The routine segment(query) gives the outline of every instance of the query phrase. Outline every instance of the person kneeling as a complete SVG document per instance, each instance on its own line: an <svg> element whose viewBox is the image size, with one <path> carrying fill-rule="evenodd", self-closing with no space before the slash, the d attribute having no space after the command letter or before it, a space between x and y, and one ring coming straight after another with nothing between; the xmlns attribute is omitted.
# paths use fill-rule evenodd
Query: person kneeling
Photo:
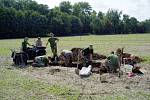
<svg viewBox="0 0 150 100"><path fill-rule="evenodd" d="M111 53L107 58L108 62L107 61L108 66L107 64L108 68L108 72L111 72L116 73L118 68L120 68L120 65L118 56L114 54L113 50Z"/></svg>

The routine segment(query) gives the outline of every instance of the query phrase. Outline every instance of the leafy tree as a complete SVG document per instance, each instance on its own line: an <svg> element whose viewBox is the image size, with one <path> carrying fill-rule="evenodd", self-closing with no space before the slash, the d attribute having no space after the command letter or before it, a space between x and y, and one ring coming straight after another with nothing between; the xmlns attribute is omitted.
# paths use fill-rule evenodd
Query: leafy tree
<svg viewBox="0 0 150 100"><path fill-rule="evenodd" d="M72 12L72 6L70 2L68 1L64 1L60 3L59 8L60 6L60 11L66 13L71 14Z"/></svg>
<svg viewBox="0 0 150 100"><path fill-rule="evenodd" d="M91 14L92 8L88 2L79 2L78 4L81 12L82 14L89 15Z"/></svg>
<svg viewBox="0 0 150 100"><path fill-rule="evenodd" d="M93 11L92 15L91 16L92 21L91 21L90 25L92 30L92 33L97 34L99 34L103 32L103 23L101 19L103 17L99 15L98 17L96 11Z"/></svg>
<svg viewBox="0 0 150 100"><path fill-rule="evenodd" d="M65 13L64 12L61 16L62 22L62 27L61 34L64 35L70 35L71 31L71 20L69 15Z"/></svg>
<svg viewBox="0 0 150 100"><path fill-rule="evenodd" d="M100 11L99 11L97 16L98 16L99 19L103 20L104 18L104 13L103 13Z"/></svg>
<svg viewBox="0 0 150 100"><path fill-rule="evenodd" d="M150 19L148 20L146 20L142 23L144 24L145 32L150 32Z"/></svg>
<svg viewBox="0 0 150 100"><path fill-rule="evenodd" d="M0 0L0 38L12 38L29 36L30 37L40 36L44 36L48 34L50 32L52 32L59 36L74 35L74 34L81 35L85 33L102 34L116 34L125 33L123 34L131 33L135 33L140 32L138 33L150 32L150 19L141 22L136 19L135 17L131 17L128 15L124 14L121 20L122 12L118 11L119 10L109 9L106 14L100 11L98 13L92 9L91 5L87 2L79 2L72 5L69 1L65 1L61 2L59 6L51 9L49 9L47 5L39 4L35 1L31 0Z"/></svg>
<svg viewBox="0 0 150 100"><path fill-rule="evenodd" d="M81 9L79 4L77 3L76 2L73 6L73 15L77 16L78 18L81 14Z"/></svg>
<svg viewBox="0 0 150 100"><path fill-rule="evenodd" d="M0 7L3 8L14 8L14 6L16 2L15 0L0 0Z"/></svg>
<svg viewBox="0 0 150 100"><path fill-rule="evenodd" d="M124 33L128 33L131 32L130 25L130 20L129 15L125 15L127 14L123 15L123 21L124 27L123 31Z"/></svg>
<svg viewBox="0 0 150 100"><path fill-rule="evenodd" d="M120 17L122 13L123 12L118 12L117 10L109 9L106 14L107 19L110 21L110 26L111 24L110 28L110 32L113 33L118 33L118 30L120 21Z"/></svg>
<svg viewBox="0 0 150 100"><path fill-rule="evenodd" d="M73 34L77 34L81 33L82 28L82 24L80 19L79 18L75 16L71 16L71 31L72 29L71 33Z"/></svg>
<svg viewBox="0 0 150 100"><path fill-rule="evenodd" d="M12 8L10 9L6 9L8 8L4 9L0 9L0 36L3 37L7 38L12 37L13 37L17 34L14 34L16 30L15 28L16 26L15 22L16 16L15 16L16 14L16 10Z"/></svg>
<svg viewBox="0 0 150 100"><path fill-rule="evenodd" d="M137 31L138 22L136 18L135 17L131 17L130 20L130 25L131 31L132 33L136 33Z"/></svg>

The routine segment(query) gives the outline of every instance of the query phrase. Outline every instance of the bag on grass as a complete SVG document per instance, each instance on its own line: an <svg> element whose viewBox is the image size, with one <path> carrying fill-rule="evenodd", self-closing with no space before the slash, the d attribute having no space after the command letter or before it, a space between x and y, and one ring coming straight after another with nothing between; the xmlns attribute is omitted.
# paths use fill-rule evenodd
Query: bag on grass
<svg viewBox="0 0 150 100"><path fill-rule="evenodd" d="M91 73L92 66L90 65L87 67L82 67L82 68L79 73L80 76L89 76Z"/></svg>

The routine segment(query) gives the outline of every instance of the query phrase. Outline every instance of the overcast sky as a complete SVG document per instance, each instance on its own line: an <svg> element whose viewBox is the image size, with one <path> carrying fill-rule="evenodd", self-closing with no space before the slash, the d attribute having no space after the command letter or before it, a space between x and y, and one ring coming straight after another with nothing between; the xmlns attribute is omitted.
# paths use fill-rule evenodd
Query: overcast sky
<svg viewBox="0 0 150 100"><path fill-rule="evenodd" d="M150 0L34 0L41 4L46 4L51 8L56 7L54 6L59 6L59 3L63 1L69 1L73 4L77 2L83 1L88 2L89 2L89 3L92 7L92 9L98 11L96 12L101 11L105 13L109 8L118 9L118 10L123 12L123 14L127 14L131 16L135 17L139 20L141 21L146 19L150 19Z"/></svg>

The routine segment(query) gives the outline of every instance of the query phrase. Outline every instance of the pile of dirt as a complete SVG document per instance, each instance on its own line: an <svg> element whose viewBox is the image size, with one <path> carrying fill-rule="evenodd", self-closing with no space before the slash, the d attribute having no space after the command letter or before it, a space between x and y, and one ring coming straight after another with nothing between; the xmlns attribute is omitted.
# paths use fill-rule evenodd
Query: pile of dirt
<svg viewBox="0 0 150 100"><path fill-rule="evenodd" d="M122 61L123 61L124 58L130 58L134 61L138 63L142 62L144 60L140 57L129 53L125 53L124 50L124 48L119 48L116 50L116 54L120 57L122 57ZM123 63L124 62L122 62L122 63Z"/></svg>
<svg viewBox="0 0 150 100"><path fill-rule="evenodd" d="M78 56L80 61L81 59L80 51L83 49L81 48L72 48L71 50L73 54L73 57L72 61L74 62L78 61Z"/></svg>
<svg viewBox="0 0 150 100"><path fill-rule="evenodd" d="M80 58L78 59L81 59L81 55L78 53L83 49L81 48L72 48L71 50L73 54L73 61L77 61L78 57ZM104 55L96 53L93 53L93 60L100 60L108 58Z"/></svg>
<svg viewBox="0 0 150 100"><path fill-rule="evenodd" d="M96 53L93 53L93 60L100 60L108 58L104 55Z"/></svg>

